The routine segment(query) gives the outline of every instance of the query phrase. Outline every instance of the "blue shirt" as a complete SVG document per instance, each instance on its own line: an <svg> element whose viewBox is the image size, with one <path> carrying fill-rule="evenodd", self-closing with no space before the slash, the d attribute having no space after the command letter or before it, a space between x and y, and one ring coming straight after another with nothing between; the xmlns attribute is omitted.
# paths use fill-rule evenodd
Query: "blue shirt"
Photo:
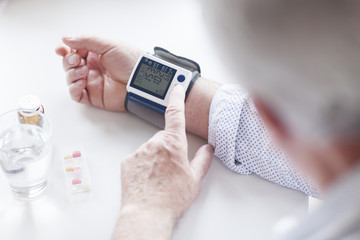
<svg viewBox="0 0 360 240"><path fill-rule="evenodd" d="M227 167L236 172L242 174L256 174L263 178L289 188L299 190L311 196L318 196L318 190L301 174L292 165L285 153L280 150L272 141L269 133L247 92L236 85L223 85L216 93L211 104L209 116L209 124L208 141L215 149L214 153Z"/></svg>

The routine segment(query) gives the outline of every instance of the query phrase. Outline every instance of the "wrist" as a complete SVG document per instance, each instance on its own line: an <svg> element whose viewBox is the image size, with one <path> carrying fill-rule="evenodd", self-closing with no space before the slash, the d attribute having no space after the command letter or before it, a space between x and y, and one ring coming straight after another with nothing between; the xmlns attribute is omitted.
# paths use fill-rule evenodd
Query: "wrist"
<svg viewBox="0 0 360 240"><path fill-rule="evenodd" d="M199 77L195 82L187 98L185 106L185 111L186 127L187 131L194 134L206 139L208 138L209 114L209 112L212 100L217 90L221 86L218 83L208 80Z"/></svg>
<svg viewBox="0 0 360 240"><path fill-rule="evenodd" d="M130 205L126 205L121 207L121 209L118 223L114 233L113 239L170 239L171 237L173 228L176 223L177 219L169 210L148 206ZM141 229L141 233L139 233L139 229Z"/></svg>
<svg viewBox="0 0 360 240"><path fill-rule="evenodd" d="M120 213L120 215L125 215L123 216L131 215L150 216L152 217L166 220L167 223L172 223L170 224L175 225L177 219L176 218L172 212L172 211L166 208L161 208L152 206L148 206L144 205L145 206L134 204L129 204L121 206Z"/></svg>

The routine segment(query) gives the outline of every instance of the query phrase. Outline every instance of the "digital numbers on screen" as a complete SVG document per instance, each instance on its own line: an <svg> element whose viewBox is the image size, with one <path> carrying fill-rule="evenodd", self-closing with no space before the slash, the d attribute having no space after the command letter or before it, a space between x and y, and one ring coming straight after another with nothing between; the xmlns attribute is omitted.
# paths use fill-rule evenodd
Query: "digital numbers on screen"
<svg viewBox="0 0 360 240"><path fill-rule="evenodd" d="M176 70L147 58L144 57L141 61L137 70L135 78L131 84L133 86L150 93L150 94L154 95L163 99L165 96L169 86L176 72Z"/></svg>

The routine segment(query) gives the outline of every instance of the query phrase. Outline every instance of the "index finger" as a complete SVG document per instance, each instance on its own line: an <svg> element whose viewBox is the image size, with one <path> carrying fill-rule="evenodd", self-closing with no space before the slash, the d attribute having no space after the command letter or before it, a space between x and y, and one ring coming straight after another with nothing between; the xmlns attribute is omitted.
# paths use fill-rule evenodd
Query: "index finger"
<svg viewBox="0 0 360 240"><path fill-rule="evenodd" d="M63 57L69 53L70 53L70 51L67 47L63 46L57 46L55 50L56 54L62 57Z"/></svg>
<svg viewBox="0 0 360 240"><path fill-rule="evenodd" d="M185 92L182 86L180 85L176 85L171 94L168 106L165 113L165 129L166 131L170 131L182 133L185 133L185 112L184 114L185 104L184 102L185 98Z"/></svg>
<svg viewBox="0 0 360 240"><path fill-rule="evenodd" d="M97 54L102 55L114 48L117 46L112 42L112 41L94 36L80 36L78 37L63 37L63 42L68 46L71 48L78 50L83 50L93 52Z"/></svg>

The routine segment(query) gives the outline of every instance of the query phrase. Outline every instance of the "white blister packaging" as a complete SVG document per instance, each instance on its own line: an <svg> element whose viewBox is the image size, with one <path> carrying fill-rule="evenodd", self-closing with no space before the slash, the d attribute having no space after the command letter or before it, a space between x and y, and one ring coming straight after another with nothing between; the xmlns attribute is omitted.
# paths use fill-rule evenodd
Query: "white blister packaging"
<svg viewBox="0 0 360 240"><path fill-rule="evenodd" d="M87 192L91 190L91 186L90 177L87 161L84 149L82 145L78 145L80 146L75 146L64 149L63 154L63 167L65 174L68 193L72 194L76 193Z"/></svg>

